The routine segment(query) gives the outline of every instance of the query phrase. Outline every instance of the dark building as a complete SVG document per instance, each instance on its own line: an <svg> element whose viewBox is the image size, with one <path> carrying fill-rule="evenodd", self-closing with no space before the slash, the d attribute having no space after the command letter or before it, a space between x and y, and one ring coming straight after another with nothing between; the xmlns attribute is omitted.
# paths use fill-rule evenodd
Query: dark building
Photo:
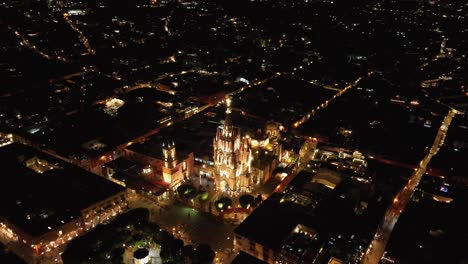
<svg viewBox="0 0 468 264"><path fill-rule="evenodd" d="M2 203L0 210L0 241L6 245L11 250L30 263L41 263L41 257L61 247L74 238L86 232L97 225L114 217L127 209L126 197L127 193L125 188L75 166L64 162L46 154L24 145L13 143L0 148L0 162L4 171L0 196Z"/></svg>

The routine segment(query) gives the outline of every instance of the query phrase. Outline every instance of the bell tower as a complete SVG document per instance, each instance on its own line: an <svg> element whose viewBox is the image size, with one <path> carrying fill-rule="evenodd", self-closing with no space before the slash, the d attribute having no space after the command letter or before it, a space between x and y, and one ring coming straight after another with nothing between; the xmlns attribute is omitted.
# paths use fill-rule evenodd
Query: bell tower
<svg viewBox="0 0 468 264"><path fill-rule="evenodd" d="M174 141L170 142L169 141L165 143L163 143L162 147L164 163L164 167L171 169L175 167L177 163L176 150Z"/></svg>

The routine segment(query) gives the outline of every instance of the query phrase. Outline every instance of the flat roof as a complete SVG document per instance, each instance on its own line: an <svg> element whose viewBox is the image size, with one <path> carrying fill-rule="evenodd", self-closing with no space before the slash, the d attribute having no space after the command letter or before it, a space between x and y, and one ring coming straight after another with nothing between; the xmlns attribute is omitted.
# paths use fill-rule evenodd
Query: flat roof
<svg viewBox="0 0 468 264"><path fill-rule="evenodd" d="M190 152L193 152L193 150L189 144L178 139L177 135L173 135L173 137L166 137L156 134L148 140L142 143L138 143L130 145L127 149L148 156L161 160L163 160L163 143L166 144L168 140L170 143L174 142L176 150L177 159L181 160L186 158ZM174 138L174 140L170 139L169 141L167 138Z"/></svg>
<svg viewBox="0 0 468 264"><path fill-rule="evenodd" d="M313 217L304 213L299 207L289 203L279 203L284 194L274 193L255 210L234 230L236 234L243 236L274 250L279 250L288 237L292 230L300 223L308 226L313 223Z"/></svg>
<svg viewBox="0 0 468 264"><path fill-rule="evenodd" d="M120 157L116 159L109 162L105 164L105 166L113 169L117 172L124 171L128 171L134 169L135 167L139 167L143 166L139 163L126 159L124 157Z"/></svg>
<svg viewBox="0 0 468 264"><path fill-rule="evenodd" d="M292 232L298 225L313 229L318 233L330 231L326 223L330 221L328 218L334 216L327 211L336 204L335 199L341 202L341 198L336 198L336 190L331 190L322 184L310 182L316 174L302 170L293 180L285 193L274 193L267 199L255 210L234 230L236 234L240 235L265 246L273 250L280 250L290 236ZM317 211L320 205L320 215Z"/></svg>
<svg viewBox="0 0 468 264"><path fill-rule="evenodd" d="M247 253L243 251L240 251L236 257L235 257L231 263L232 264L265 264L268 262L265 262L254 257Z"/></svg>
<svg viewBox="0 0 468 264"><path fill-rule="evenodd" d="M204 157L213 158L213 149L212 142L216 134L216 130L219 125L219 123L224 117L217 116L215 117L206 114L211 110L221 110L218 108L211 107L208 111L205 111L168 127L166 127L142 144L133 144L127 148L127 149L156 158L162 158L162 143L169 140L170 142L174 141L177 155L182 158L193 151L195 157Z"/></svg>
<svg viewBox="0 0 468 264"><path fill-rule="evenodd" d="M81 210L120 192L126 189L125 188L71 164L65 162L35 149L18 143L14 143L0 148L0 162L3 172L2 183L3 189L0 193L2 204L0 208L0 215L33 237L37 237L66 223L81 216ZM58 167L41 173L27 167L24 163L34 157Z"/></svg>

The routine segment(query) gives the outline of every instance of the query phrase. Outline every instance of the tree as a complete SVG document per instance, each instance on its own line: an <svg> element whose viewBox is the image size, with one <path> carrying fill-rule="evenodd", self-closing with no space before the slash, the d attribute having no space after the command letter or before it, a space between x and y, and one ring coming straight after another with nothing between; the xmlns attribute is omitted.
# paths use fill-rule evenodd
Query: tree
<svg viewBox="0 0 468 264"><path fill-rule="evenodd" d="M230 198L226 197L223 197L215 201L215 205L218 210L221 211L228 209L232 204L232 200Z"/></svg>
<svg viewBox="0 0 468 264"><path fill-rule="evenodd" d="M253 196L248 194L245 194L239 197L239 202L242 208L247 209L254 205L255 204L255 200Z"/></svg>
<svg viewBox="0 0 468 264"><path fill-rule="evenodd" d="M162 260L167 260L169 259L171 254L170 253L169 248L166 246L162 246L160 252L160 256Z"/></svg>
<svg viewBox="0 0 468 264"><path fill-rule="evenodd" d="M183 245L181 252L182 252L182 256L188 258L192 258L194 254L195 250L193 246L191 245L185 245L184 247Z"/></svg>
<svg viewBox="0 0 468 264"><path fill-rule="evenodd" d="M154 223L147 223L142 227L142 231L146 234L153 234L153 238L158 232L159 234L160 229L159 225L158 225Z"/></svg>
<svg viewBox="0 0 468 264"><path fill-rule="evenodd" d="M169 244L170 251L173 257L176 258L176 257L181 255L181 250L184 245L183 241L180 239L173 239Z"/></svg>
<svg viewBox="0 0 468 264"><path fill-rule="evenodd" d="M202 264L208 264L212 263L215 257L215 253L208 244L200 244L197 248L194 255L194 262Z"/></svg>
<svg viewBox="0 0 468 264"><path fill-rule="evenodd" d="M162 246L160 247L168 247L169 244L174 238L172 234L166 231L160 231L156 236L156 241L154 241Z"/></svg>
<svg viewBox="0 0 468 264"><path fill-rule="evenodd" d="M197 196L196 188L192 185L188 184L182 184L184 185L180 185L177 189L177 192L180 198L185 199L191 199Z"/></svg>
<svg viewBox="0 0 468 264"><path fill-rule="evenodd" d="M127 242L131 244L132 244L139 241L143 240L144 236L142 234L138 233L134 233L130 238L131 239Z"/></svg>
<svg viewBox="0 0 468 264"><path fill-rule="evenodd" d="M207 191L203 191L199 193L198 196L199 201L202 202L207 201L209 197L209 193Z"/></svg>
<svg viewBox="0 0 468 264"><path fill-rule="evenodd" d="M196 191L195 187L191 186L193 187L189 189L187 193L186 193L184 198L188 200L190 200L194 199L197 195L197 189Z"/></svg>

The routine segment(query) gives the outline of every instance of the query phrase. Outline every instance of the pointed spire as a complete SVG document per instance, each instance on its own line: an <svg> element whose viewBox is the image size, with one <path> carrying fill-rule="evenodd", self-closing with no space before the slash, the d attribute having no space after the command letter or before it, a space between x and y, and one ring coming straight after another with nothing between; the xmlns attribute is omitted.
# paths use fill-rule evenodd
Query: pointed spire
<svg viewBox="0 0 468 264"><path fill-rule="evenodd" d="M167 148L168 149L175 146L175 144L173 140L172 140L167 139L163 141L162 146L163 148Z"/></svg>
<svg viewBox="0 0 468 264"><path fill-rule="evenodd" d="M231 110L230 105L231 107L231 101L230 97L226 97L225 101L226 103L226 115L225 120L224 127L228 129L233 126L231 118Z"/></svg>

